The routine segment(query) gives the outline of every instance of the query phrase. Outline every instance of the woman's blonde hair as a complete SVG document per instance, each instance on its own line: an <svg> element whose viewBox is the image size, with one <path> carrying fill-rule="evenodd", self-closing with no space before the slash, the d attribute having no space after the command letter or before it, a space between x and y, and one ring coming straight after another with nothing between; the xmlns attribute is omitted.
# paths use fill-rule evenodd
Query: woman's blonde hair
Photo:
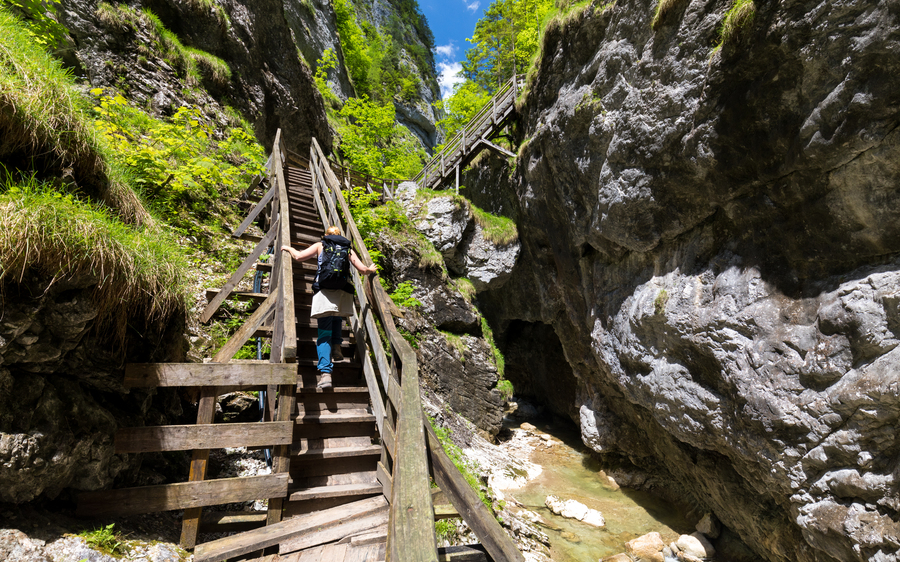
<svg viewBox="0 0 900 562"><path fill-rule="evenodd" d="M331 225L326 231L326 235L342 235L341 229L337 226Z"/></svg>

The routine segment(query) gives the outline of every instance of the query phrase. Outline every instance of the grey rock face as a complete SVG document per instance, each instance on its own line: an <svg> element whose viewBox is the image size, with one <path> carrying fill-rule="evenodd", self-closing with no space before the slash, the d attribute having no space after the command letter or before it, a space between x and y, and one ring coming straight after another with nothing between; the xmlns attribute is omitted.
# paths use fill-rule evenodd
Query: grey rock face
<svg viewBox="0 0 900 562"><path fill-rule="evenodd" d="M516 217L523 248L516 274L499 290L478 295L488 318L505 329L501 336L508 363L525 365L516 375L533 381L516 387L541 397L550 370L542 365L529 372L535 340L556 343L572 378L557 381L571 405L549 398L546 403L581 424L585 441L602 453L623 454L685 488L760 555L770 561L900 560L900 490L895 480L898 461L898 308L900 288L900 134L897 130L900 90L889 86L900 68L897 6L864 2L756 4L757 15L742 39L709 56L725 6L697 0L678 4L655 33L648 25L653 13L643 3L619 2L604 11L594 6L548 31L539 70L523 110L522 136L528 139L509 181L492 165L479 173L500 182L483 185L474 200L497 199ZM522 332L524 327L547 326L538 338Z"/></svg>
<svg viewBox="0 0 900 562"><path fill-rule="evenodd" d="M94 324L98 311L90 295L95 279L86 278L78 280L59 281L48 288L37 282L21 287L7 286L0 321L0 492L1 502L21 503L41 496L54 498L64 489L91 490L106 486L138 466L134 457L114 455L113 435L120 424L143 425L149 421L176 417L181 407L171 391L154 396L144 391L128 393L121 385L124 356L135 362L151 360L149 349L155 349L156 357L178 360L180 347L179 319L173 318L168 328L144 326L140 319L130 319L137 333L128 333L123 347L98 330Z"/></svg>
<svg viewBox="0 0 900 562"><path fill-rule="evenodd" d="M481 226L475 220L468 201L450 196L438 196L422 202L415 199L416 185L407 181L398 188L396 197L416 226L442 255L448 268L455 276L468 278L477 291L500 287L510 277L520 250L520 244L516 241L506 244L497 244L487 238Z"/></svg>

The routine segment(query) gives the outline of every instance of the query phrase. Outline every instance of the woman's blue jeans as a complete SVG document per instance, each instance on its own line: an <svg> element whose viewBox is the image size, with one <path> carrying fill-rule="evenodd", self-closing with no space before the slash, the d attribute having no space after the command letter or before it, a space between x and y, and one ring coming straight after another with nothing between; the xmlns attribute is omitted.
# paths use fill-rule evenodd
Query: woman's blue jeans
<svg viewBox="0 0 900 562"><path fill-rule="evenodd" d="M318 372L331 373L333 369L333 364L331 358L332 346L340 346L342 342L341 329L342 331L342 317L338 316L326 316L317 319L318 336L317 338Z"/></svg>

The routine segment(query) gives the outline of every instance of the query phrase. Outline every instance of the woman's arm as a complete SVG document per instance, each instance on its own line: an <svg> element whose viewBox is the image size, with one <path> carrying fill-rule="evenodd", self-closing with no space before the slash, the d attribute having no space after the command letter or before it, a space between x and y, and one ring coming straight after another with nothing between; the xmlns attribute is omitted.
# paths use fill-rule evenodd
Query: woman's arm
<svg viewBox="0 0 900 562"><path fill-rule="evenodd" d="M365 266L359 259L355 253L355 251L351 250L350 255L350 259L351 263L358 271L364 275L373 274L377 272L377 269L374 265L370 267Z"/></svg>
<svg viewBox="0 0 900 562"><path fill-rule="evenodd" d="M289 246L282 246L282 250L288 252L295 261L305 261L319 254L322 247L322 242L318 242L301 251L298 251Z"/></svg>

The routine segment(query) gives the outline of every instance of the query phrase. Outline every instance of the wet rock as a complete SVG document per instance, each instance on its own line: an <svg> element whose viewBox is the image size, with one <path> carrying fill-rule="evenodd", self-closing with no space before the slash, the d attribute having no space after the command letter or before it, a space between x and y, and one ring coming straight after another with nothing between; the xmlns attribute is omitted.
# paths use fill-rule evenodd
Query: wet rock
<svg viewBox="0 0 900 562"><path fill-rule="evenodd" d="M620 553L601 559L601 562L633 562L632 558L627 555L628 554Z"/></svg>
<svg viewBox="0 0 900 562"><path fill-rule="evenodd" d="M605 527L605 521L600 512L589 508L583 504L575 500L568 500L562 501L558 497L551 495L546 498L545 504L553 513L564 517L578 520L595 527Z"/></svg>

